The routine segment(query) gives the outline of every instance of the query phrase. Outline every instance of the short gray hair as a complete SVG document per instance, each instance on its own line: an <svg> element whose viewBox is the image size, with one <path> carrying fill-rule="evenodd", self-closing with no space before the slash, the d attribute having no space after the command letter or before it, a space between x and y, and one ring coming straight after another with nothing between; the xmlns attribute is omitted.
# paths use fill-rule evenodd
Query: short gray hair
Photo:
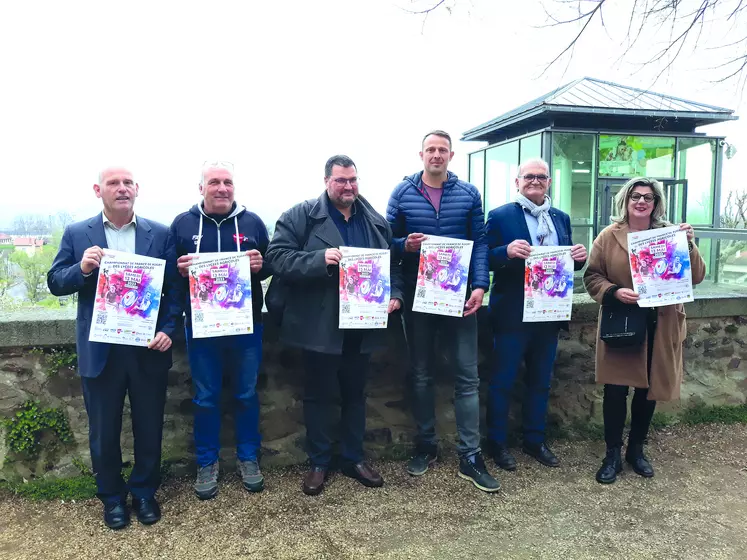
<svg viewBox="0 0 747 560"><path fill-rule="evenodd" d="M635 187L639 186L651 188L654 198L654 208L651 214L651 228L667 227L673 225L667 221L666 216L667 203L662 183L654 179L643 177L635 177L626 182L615 197L613 214L610 219L614 223L623 224L628 223L628 201L631 194Z"/></svg>
<svg viewBox="0 0 747 560"><path fill-rule="evenodd" d="M230 172L233 177L234 171L234 167L233 163L226 161L219 161L221 160L212 161L208 160L203 163L201 171L200 180L199 184L204 186L204 176L206 172L212 169L223 169Z"/></svg>
<svg viewBox="0 0 747 560"><path fill-rule="evenodd" d="M518 171L518 176L521 177L523 168L532 165L540 165L544 167L547 171L548 177L550 173L550 169L549 165L546 161L541 158L535 157L536 158L531 158L524 161L520 164Z"/></svg>

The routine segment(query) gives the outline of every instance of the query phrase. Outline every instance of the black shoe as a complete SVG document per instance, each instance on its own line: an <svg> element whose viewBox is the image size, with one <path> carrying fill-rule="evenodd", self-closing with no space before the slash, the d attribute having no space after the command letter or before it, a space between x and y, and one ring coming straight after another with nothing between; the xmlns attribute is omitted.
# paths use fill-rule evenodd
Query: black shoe
<svg viewBox="0 0 747 560"><path fill-rule="evenodd" d="M500 444L493 442L490 446L489 454L493 459L498 467L507 471L515 471L517 466L515 458L510 452L505 444Z"/></svg>
<svg viewBox="0 0 747 560"><path fill-rule="evenodd" d="M643 444L633 444L629 443L626 450L625 459L633 468L633 469L638 475L649 478L654 476L654 471L652 466L643 453Z"/></svg>
<svg viewBox="0 0 747 560"><path fill-rule="evenodd" d="M418 450L414 456L410 458L407 464L406 471L413 476L420 476L426 473L430 467L434 465L437 460L437 449L433 449L431 450Z"/></svg>
<svg viewBox="0 0 747 560"><path fill-rule="evenodd" d="M544 442L537 444L524 444L523 449L524 453L528 454L542 464L549 467L559 467L560 463L559 459L554 454L547 446Z"/></svg>
<svg viewBox="0 0 747 560"><path fill-rule="evenodd" d="M133 497L132 502L132 507L137 516L138 521L142 524L149 525L156 523L161 519L161 513L159 505L155 498L145 499L138 499Z"/></svg>
<svg viewBox="0 0 747 560"><path fill-rule="evenodd" d="M623 470L621 454L621 448L618 447L607 448L605 457L600 468L597 472L596 477L597 482L604 484L610 484L615 482L617 475Z"/></svg>
<svg viewBox="0 0 747 560"><path fill-rule="evenodd" d="M123 501L108 505L104 504L104 511L103 515L105 524L111 529L116 530L122 529L130 523L130 515L126 505Z"/></svg>
<svg viewBox="0 0 747 560"><path fill-rule="evenodd" d="M357 480L366 487L375 488L383 486L384 482L381 476L371 465L364 461L357 463L344 463L341 470L344 475Z"/></svg>
<svg viewBox="0 0 747 560"><path fill-rule="evenodd" d="M460 464L458 476L464 479L469 480L478 488L486 492L497 492L500 488L500 482L489 473L486 467L481 452L469 457L464 457L460 458Z"/></svg>

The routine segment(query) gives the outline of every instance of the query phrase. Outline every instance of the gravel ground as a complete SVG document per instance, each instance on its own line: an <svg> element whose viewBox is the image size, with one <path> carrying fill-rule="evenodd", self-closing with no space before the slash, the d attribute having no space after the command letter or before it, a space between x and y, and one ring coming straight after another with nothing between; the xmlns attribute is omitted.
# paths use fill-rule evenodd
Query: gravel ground
<svg viewBox="0 0 747 560"><path fill-rule="evenodd" d="M37 503L0 495L0 559L39 559L166 558L173 559L266 558L299 559L470 558L665 559L747 559L747 426L681 427L655 434L647 450L658 474L648 481L626 469L614 486L597 485L593 476L604 452L602 442L561 442L552 446L563 462L561 469L544 468L517 450L518 471L499 475L503 486L499 493L487 496L456 476L457 460L451 456L422 478L408 477L401 463L379 464L387 485L381 489L367 489L339 474L334 474L322 496L306 497L300 491L301 468L266 471L266 489L261 495L246 494L232 473L223 477L220 495L214 501L200 502L193 496L189 480L172 480L160 493L164 517L159 524L145 528L136 522L121 532L108 531L101 520L101 506L96 500L80 503Z"/></svg>

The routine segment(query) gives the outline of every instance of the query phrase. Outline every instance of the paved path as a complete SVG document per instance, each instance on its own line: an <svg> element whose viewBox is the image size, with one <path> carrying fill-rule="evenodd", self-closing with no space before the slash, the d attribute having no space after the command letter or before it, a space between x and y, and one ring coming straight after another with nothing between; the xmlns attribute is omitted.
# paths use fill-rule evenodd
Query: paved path
<svg viewBox="0 0 747 560"><path fill-rule="evenodd" d="M455 476L456 460L450 457L421 479L408 477L399 462L379 465L388 484L381 490L366 489L344 476L335 475L322 495L312 499L300 493L300 469L267 472L267 490L258 496L245 493L232 474L224 477L219 498L202 503L191 495L190 480L171 481L162 492L164 520L149 529L136 523L117 534L106 529L100 519L100 505L95 500L82 503L34 503L7 496L0 497L0 559L207 558L359 559L410 558L416 559L547 558L567 560L587 559L747 559L747 426L703 426L659 432L648 448L658 475L647 481L627 469L615 485L604 487L593 480L604 446L598 442L562 442L553 447L564 462L561 469L545 469L518 452L519 470L501 475L503 490L495 495L485 495Z"/></svg>

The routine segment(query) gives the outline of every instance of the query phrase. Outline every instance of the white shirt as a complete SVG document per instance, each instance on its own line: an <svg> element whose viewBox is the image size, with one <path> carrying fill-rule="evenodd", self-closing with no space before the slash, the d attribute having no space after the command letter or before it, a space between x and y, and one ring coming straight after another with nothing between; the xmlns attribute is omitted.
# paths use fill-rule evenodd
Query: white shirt
<svg viewBox="0 0 747 560"><path fill-rule="evenodd" d="M134 214L132 220L118 229L106 216L105 213L102 213L105 234L108 248L114 250L135 254L136 248L136 218Z"/></svg>

